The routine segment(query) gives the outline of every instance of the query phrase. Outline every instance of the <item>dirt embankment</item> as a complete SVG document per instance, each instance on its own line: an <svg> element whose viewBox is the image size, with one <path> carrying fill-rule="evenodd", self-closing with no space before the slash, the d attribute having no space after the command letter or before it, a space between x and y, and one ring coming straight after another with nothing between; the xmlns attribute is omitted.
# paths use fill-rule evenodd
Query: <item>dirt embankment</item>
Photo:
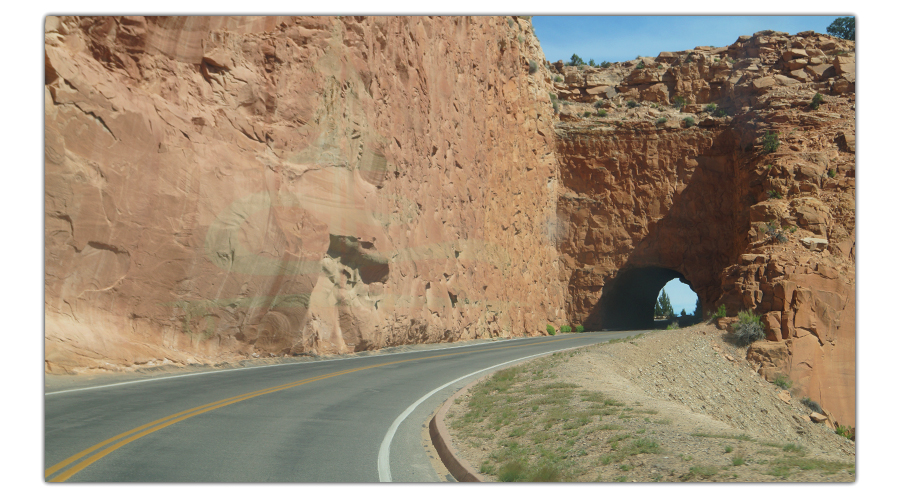
<svg viewBox="0 0 900 500"><path fill-rule="evenodd" d="M806 418L812 411L795 396L787 402L778 397L784 389L767 382L754 371L745 359L746 350L727 343L728 334L705 324L676 331L658 331L629 340L558 354L499 372L476 386L449 409L448 423L455 445L463 457L490 480L628 481L855 482L855 443Z"/></svg>

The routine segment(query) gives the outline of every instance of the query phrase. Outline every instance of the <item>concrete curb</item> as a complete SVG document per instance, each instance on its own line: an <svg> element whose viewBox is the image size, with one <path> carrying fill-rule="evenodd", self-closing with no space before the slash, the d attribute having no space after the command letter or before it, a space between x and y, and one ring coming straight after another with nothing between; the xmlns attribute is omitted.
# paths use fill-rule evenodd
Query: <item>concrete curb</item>
<svg viewBox="0 0 900 500"><path fill-rule="evenodd" d="M445 466L455 479L460 482L485 482L483 477L463 458L459 456L452 444L452 440L444 421L447 411L457 398L467 393L471 387L491 375L491 374L473 381L449 398L439 409L429 423L429 433L434 447Z"/></svg>

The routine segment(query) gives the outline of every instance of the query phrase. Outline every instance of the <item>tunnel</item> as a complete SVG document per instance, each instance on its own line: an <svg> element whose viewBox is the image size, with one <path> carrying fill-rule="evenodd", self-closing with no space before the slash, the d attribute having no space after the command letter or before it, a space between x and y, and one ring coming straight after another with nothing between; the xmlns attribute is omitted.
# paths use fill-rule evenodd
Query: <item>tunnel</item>
<svg viewBox="0 0 900 500"><path fill-rule="evenodd" d="M680 272L660 267L627 268L619 272L616 277L606 283L599 302L590 318L591 326L606 330L654 329L654 308L659 292L667 282L673 279L679 279L690 287L691 285Z"/></svg>

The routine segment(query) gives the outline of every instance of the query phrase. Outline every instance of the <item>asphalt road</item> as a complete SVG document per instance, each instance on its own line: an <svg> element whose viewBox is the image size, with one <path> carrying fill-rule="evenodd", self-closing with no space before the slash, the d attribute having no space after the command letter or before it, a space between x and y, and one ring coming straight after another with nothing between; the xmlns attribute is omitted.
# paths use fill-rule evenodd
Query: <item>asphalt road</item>
<svg viewBox="0 0 900 500"><path fill-rule="evenodd" d="M554 351L593 344L640 333L635 331L573 334L511 340L393 354L283 364L247 369L211 371L189 376L167 376L115 385L45 393L45 481L53 482L319 482L334 483L390 481L399 482L432 482L444 480L432 468L422 443L422 427L431 413L447 398L473 379L502 367L504 363Z"/></svg>

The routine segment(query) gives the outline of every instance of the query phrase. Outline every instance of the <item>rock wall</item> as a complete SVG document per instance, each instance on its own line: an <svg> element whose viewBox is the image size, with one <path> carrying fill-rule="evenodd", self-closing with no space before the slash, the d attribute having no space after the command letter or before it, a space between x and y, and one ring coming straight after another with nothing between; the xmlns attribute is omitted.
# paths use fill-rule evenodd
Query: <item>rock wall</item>
<svg viewBox="0 0 900 500"><path fill-rule="evenodd" d="M544 59L528 19L509 17L47 17L46 24L45 158L46 370L54 373L226 360L245 357L341 353L401 344L542 333L546 324L564 322L564 290L554 279L559 270L552 235L555 222L557 165L553 156L552 110L548 101L547 68L528 63Z"/></svg>
<svg viewBox="0 0 900 500"><path fill-rule="evenodd" d="M810 395L846 426L855 424L855 44L822 34L761 32L722 48L704 47L595 68L547 64L528 19L512 17L47 17L46 26L45 156L46 370L55 374L271 356L340 353L411 343L543 334L546 323L607 327L628 324L621 312L651 310L658 288L674 276L692 284L707 312L724 304L730 316L748 308L763 316L767 337L747 352L765 378L788 374L798 396Z"/></svg>
<svg viewBox="0 0 900 500"><path fill-rule="evenodd" d="M568 286L567 317L588 327L616 327L628 321L621 311L644 310L649 320L658 290L667 281L678 276L691 285L707 314L723 304L731 317L746 309L762 316L768 339L752 345L747 355L769 381L781 373L793 380L795 393L819 401L843 425L855 424L855 43L809 32L792 35L763 31L721 48L704 47L600 67L549 65L560 118L556 128L560 173L561 280ZM815 94L821 94L822 103L812 106Z"/></svg>

